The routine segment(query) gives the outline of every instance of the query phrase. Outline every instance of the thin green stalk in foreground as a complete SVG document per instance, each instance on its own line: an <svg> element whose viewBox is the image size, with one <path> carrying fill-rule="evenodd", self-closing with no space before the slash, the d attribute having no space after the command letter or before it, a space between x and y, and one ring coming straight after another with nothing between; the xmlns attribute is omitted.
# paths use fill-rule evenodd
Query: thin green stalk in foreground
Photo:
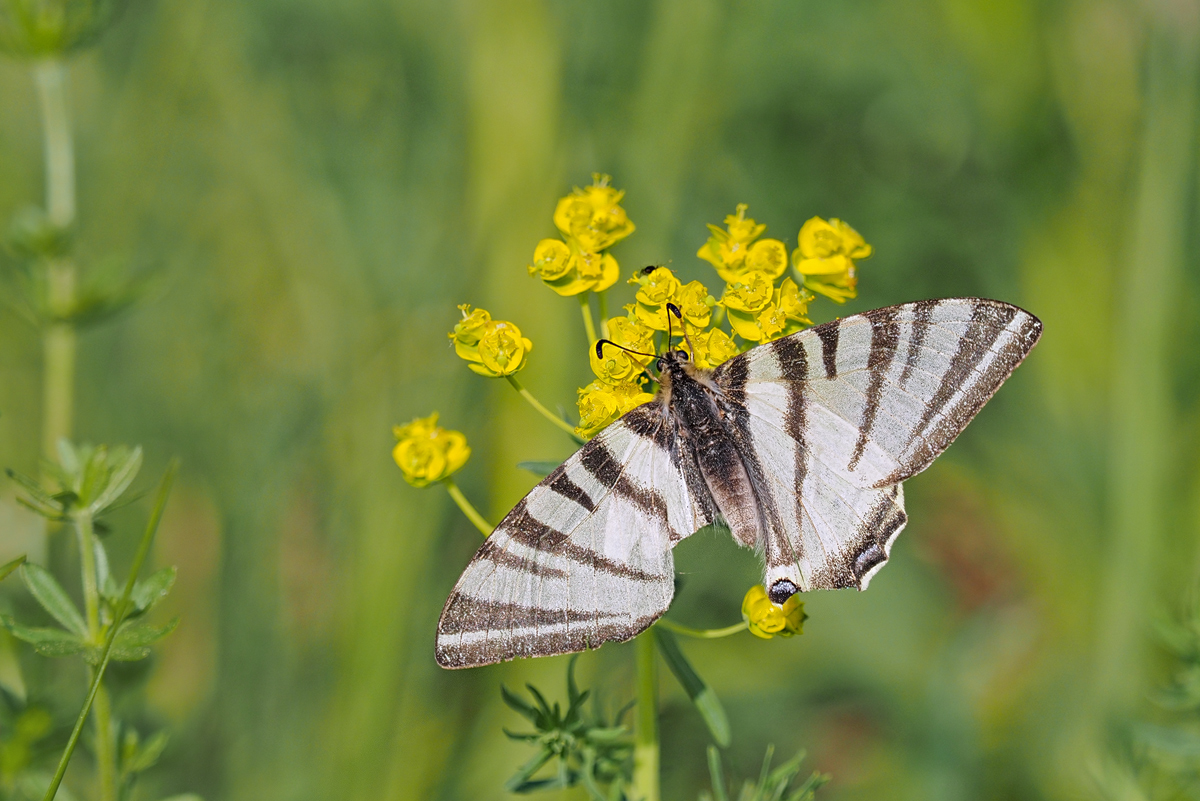
<svg viewBox="0 0 1200 801"><path fill-rule="evenodd" d="M53 801L60 786L86 720L101 687L102 679L110 660L114 641L127 612L137 577L146 559L162 516L178 467L178 460L172 460L161 482L155 505L133 561L125 587L117 607L115 617L107 635L101 659L93 674L88 693L52 780L44 797L44 801Z"/></svg>
<svg viewBox="0 0 1200 801"><path fill-rule="evenodd" d="M56 258L47 263L47 307L53 319L43 331L43 453L48 458L54 458L58 441L71 436L76 352L76 332L72 324L64 320L74 306L76 277L74 264L68 259ZM49 221L58 228L67 229L74 223L76 210L75 197L75 169L72 136L66 94L66 67L63 62L52 59L35 64L33 75L42 118L46 184L46 211Z"/></svg>
<svg viewBox="0 0 1200 801"><path fill-rule="evenodd" d="M589 345L598 341L589 303L590 291L581 293L577 296L580 304L586 333Z"/></svg>
<svg viewBox="0 0 1200 801"><path fill-rule="evenodd" d="M747 630L748 626L747 620L723 628L715 629L697 629L676 623L666 618L660 618L655 624L675 633L685 636L704 639L713 639L726 637Z"/></svg>
<svg viewBox="0 0 1200 801"><path fill-rule="evenodd" d="M660 755L657 721L657 689L654 636L648 631L635 638L637 686L636 690L637 724L635 737L634 768L632 787L634 797L644 801L660 801L659 759Z"/></svg>
<svg viewBox="0 0 1200 801"><path fill-rule="evenodd" d="M446 477L442 482L452 498L464 514L486 538L491 534L494 529L480 514L461 491L451 477Z"/></svg>
<svg viewBox="0 0 1200 801"><path fill-rule="evenodd" d="M598 307L598 311L600 322L600 336L605 339L609 338L607 322L608 313L607 310L607 289L597 293Z"/></svg>
<svg viewBox="0 0 1200 801"><path fill-rule="evenodd" d="M541 414L567 433L573 437L575 436L574 428L568 423L555 415L543 405L526 389L520 383L513 375L505 376L511 385Z"/></svg>

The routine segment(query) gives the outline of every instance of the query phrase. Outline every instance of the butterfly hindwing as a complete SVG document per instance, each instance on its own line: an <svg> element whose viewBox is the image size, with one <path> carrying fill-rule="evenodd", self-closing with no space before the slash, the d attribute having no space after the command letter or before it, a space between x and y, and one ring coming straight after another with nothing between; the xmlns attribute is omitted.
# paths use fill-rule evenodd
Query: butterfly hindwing
<svg viewBox="0 0 1200 801"><path fill-rule="evenodd" d="M475 555L445 605L438 627L436 657L443 667L469 667L520 657L573 653L609 641L626 641L645 629L668 608L673 594L672 545L711 522L708 500L693 460L678 450L673 424L656 402L634 409L595 438L540 483L509 513Z"/></svg>
<svg viewBox="0 0 1200 801"><path fill-rule="evenodd" d="M926 468L950 443L1038 341L1041 322L1014 306L990 300L953 299L904 304L842 319L755 348L719 367L713 377L728 404L732 430L758 484L766 537L767 583L778 577L798 578L801 590L865 585L890 554L890 547L906 520L899 483Z"/></svg>

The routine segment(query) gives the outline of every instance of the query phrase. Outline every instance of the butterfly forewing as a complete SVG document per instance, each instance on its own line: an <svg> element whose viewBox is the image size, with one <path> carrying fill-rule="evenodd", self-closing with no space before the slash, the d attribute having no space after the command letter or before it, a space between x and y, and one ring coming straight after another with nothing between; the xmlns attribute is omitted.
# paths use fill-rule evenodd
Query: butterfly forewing
<svg viewBox="0 0 1200 801"><path fill-rule="evenodd" d="M767 585L777 578L798 576L804 590L865 585L890 555L891 544L907 520L898 483L924 469L951 442L1035 344L1041 329L1040 321L1014 306L987 300L957 299L894 306L832 322L753 349L721 366L713 376L725 397L734 432L756 476L764 522Z"/></svg>
<svg viewBox="0 0 1200 801"><path fill-rule="evenodd" d="M657 402L635 409L596 437L531 491L502 521L471 561L445 605L438 628L436 658L444 667L469 667L518 657L576 652L609 641L626 641L646 628L669 607L673 592L672 545L712 521L704 491L689 455L679 452L672 424Z"/></svg>

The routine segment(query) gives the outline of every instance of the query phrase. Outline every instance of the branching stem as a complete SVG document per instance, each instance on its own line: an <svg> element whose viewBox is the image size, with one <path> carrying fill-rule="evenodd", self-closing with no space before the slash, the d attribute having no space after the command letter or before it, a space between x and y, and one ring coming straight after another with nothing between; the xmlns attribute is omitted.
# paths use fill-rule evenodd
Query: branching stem
<svg viewBox="0 0 1200 801"><path fill-rule="evenodd" d="M589 300L591 291L581 293L577 296L580 304L584 324L589 346L598 340L591 312Z"/></svg>
<svg viewBox="0 0 1200 801"><path fill-rule="evenodd" d="M708 639L714 639L726 637L745 631L748 627L748 623L744 621L720 629L698 629L682 625L665 618L661 618L654 624L681 635L695 638Z"/></svg>
<svg viewBox="0 0 1200 801"><path fill-rule="evenodd" d="M573 436L575 435L573 427L568 423L552 413L543 405L512 375L505 376L510 384L541 414L561 429Z"/></svg>
<svg viewBox="0 0 1200 801"><path fill-rule="evenodd" d="M446 487L447 491L463 513L486 538L495 530L480 514L465 496L457 486L452 477L447 477L441 481Z"/></svg>

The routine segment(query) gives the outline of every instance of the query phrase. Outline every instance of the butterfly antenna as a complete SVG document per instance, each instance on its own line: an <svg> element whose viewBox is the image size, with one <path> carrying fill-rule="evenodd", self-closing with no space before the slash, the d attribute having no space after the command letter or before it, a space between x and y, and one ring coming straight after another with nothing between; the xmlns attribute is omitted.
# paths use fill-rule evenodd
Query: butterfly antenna
<svg viewBox="0 0 1200 801"><path fill-rule="evenodd" d="M645 353L628 348L620 345L607 339L599 339L596 344L596 354L598 359L603 359L603 345L607 344L618 348L632 354L653 358L657 358L655 354ZM656 382L659 380L643 365L643 371L652 382Z"/></svg>
<svg viewBox="0 0 1200 801"><path fill-rule="evenodd" d="M673 313L680 320L684 338L687 343L692 360L695 361L695 349L686 330L686 322L682 316L680 309L673 303L668 303L667 308L668 312ZM668 331L670 331L670 314L668 314ZM668 338L668 348L670 340Z"/></svg>

